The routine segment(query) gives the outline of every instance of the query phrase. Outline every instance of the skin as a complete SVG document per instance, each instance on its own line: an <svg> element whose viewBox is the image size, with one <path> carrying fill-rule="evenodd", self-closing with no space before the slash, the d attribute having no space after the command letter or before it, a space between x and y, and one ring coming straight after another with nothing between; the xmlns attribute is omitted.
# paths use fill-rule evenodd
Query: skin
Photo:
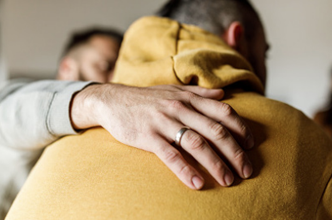
<svg viewBox="0 0 332 220"><path fill-rule="evenodd" d="M89 49L89 53L84 53L84 54L79 61L79 65L83 68L79 78L83 81L88 81L93 80L99 82L108 82L112 79L114 71L115 63L117 59L119 50L120 48L118 42L106 36L94 36L90 41Z"/></svg>
<svg viewBox="0 0 332 220"><path fill-rule="evenodd" d="M118 42L112 38L107 36L97 35L92 37L86 45L81 46L63 58L60 64L58 75L58 80L87 81L92 81L96 82L105 83L111 81L114 71L115 63L117 59L120 46Z"/></svg>
<svg viewBox="0 0 332 220"><path fill-rule="evenodd" d="M224 103L216 101L223 97L223 90L210 90L194 86L174 86L168 85L142 88L138 88L112 84L90 86L75 96L71 113L74 126L78 129L83 129L98 126L102 126L112 134L116 139L125 144L155 153L175 174L184 184L193 189L199 189L203 187L205 181L198 171L194 169L172 145L176 134L182 127L188 126L193 129L184 133L181 143L182 148L190 154L207 169L220 185L225 186L231 185L234 179L233 174L223 161L211 147L207 141L211 142L231 163L239 175L243 178L248 178L252 172L252 167L248 158L238 143L247 148L253 147L253 137L249 129L242 120L230 106ZM231 132L238 135L237 141L232 137ZM86 109L90 114L83 114L81 109Z"/></svg>
<svg viewBox="0 0 332 220"><path fill-rule="evenodd" d="M255 36L251 40L246 39L245 32L244 28L240 22L235 22L231 23L228 29L221 36L229 46L231 46L234 50L238 51L241 55L249 61L253 68L254 72L261 81L265 87L266 83L266 75L267 77L266 63L267 53L270 48L269 44L267 42L265 33L264 28L261 22L257 20L257 24Z"/></svg>
<svg viewBox="0 0 332 220"><path fill-rule="evenodd" d="M257 24L259 25L256 35L249 43L250 43L249 49L249 53L247 58L248 60L251 64L253 68L255 73L261 81L265 87L266 83L266 78L267 74L266 63L267 54L270 48L270 46L267 42L265 32L262 24L261 23Z"/></svg>
<svg viewBox="0 0 332 220"><path fill-rule="evenodd" d="M59 70L59 80L90 80L103 83L88 86L73 96L70 114L73 127L78 130L99 126L103 127L114 137L122 143L156 154L183 183L192 189L201 189L204 185L204 180L201 174L185 160L181 154L173 145L176 134L182 127L187 126L191 128L182 135L181 147L196 159L215 179L221 186L230 186L234 180L234 175L225 162L227 161L241 178L249 178L253 171L252 165L243 149L248 149L254 146L254 140L250 130L244 122L230 106L218 101L225 95L221 89L210 90L194 86L181 86L167 85L143 88L131 87L108 83L114 68L107 68L111 71L101 71L103 66L114 64L117 57L118 49L111 38L96 36L90 40L88 44L81 48L78 54L72 57L65 57L61 63ZM218 156L217 152L225 156L225 161ZM210 147L210 142L215 147Z"/></svg>

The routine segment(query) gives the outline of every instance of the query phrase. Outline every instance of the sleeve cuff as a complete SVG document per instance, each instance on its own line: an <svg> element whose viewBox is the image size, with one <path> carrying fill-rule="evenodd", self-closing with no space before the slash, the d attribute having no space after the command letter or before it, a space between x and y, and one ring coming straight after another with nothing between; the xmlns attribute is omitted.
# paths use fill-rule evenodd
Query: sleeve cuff
<svg viewBox="0 0 332 220"><path fill-rule="evenodd" d="M47 116L47 126L50 133L55 136L73 135L78 133L73 127L71 122L70 115L70 107L72 98L74 94L82 90L88 86L97 83L93 82L68 82L65 88L61 91L56 92L50 105L49 112Z"/></svg>

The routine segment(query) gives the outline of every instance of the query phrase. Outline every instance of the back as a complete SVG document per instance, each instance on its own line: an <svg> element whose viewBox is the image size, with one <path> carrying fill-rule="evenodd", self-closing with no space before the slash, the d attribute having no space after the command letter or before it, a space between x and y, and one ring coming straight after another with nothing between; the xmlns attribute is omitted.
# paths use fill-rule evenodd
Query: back
<svg viewBox="0 0 332 220"><path fill-rule="evenodd" d="M220 187L208 174L203 175L207 185L202 191L193 191L184 186L168 168L154 155L119 143L104 130L100 128L89 130L81 135L63 138L50 146L44 153L15 202L7 219L31 219L35 220L54 219L96 219L100 220L107 219L228 219L332 219L332 185L331 181L332 165L332 141L313 122L300 112L282 103L269 100L261 95L264 89L256 75L252 72L250 64L223 42L220 38L197 27L185 25L172 20L153 17L147 17L136 21L126 33L117 64L114 80L119 83L136 86L151 86L161 84L195 84L208 88L225 88L228 97L226 101L245 119L253 131L257 146L248 153L254 168L253 178L245 181L236 178L234 186L227 188ZM197 168L198 164L187 155L189 161Z"/></svg>
<svg viewBox="0 0 332 220"><path fill-rule="evenodd" d="M208 174L204 175L206 186L202 191L192 191L182 184L155 155L119 143L101 128L90 130L79 136L66 137L50 146L45 152L30 176L26 184L14 204L7 219L134 219L278 219L327 219L332 218L331 208L332 190L331 178L332 168L332 142L314 123L300 112L282 103L270 100L254 92L232 91L227 90L230 98L226 100L244 118L252 129L257 145L248 154L254 166L253 179L243 181L237 177L234 186L227 188L220 187ZM197 167L196 161L188 159Z"/></svg>

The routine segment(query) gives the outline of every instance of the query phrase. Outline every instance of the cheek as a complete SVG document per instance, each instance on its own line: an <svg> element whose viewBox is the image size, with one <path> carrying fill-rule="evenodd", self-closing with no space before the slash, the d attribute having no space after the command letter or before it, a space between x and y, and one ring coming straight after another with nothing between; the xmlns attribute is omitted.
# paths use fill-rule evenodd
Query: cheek
<svg viewBox="0 0 332 220"><path fill-rule="evenodd" d="M96 75L95 71L96 73L96 69L94 64L90 62L85 62L83 65L83 69L82 69L84 72L86 76L94 76Z"/></svg>
<svg viewBox="0 0 332 220"><path fill-rule="evenodd" d="M84 81L88 81L103 82L105 81L105 77L99 72L97 66L92 63L88 62L86 62L81 65L81 73L82 77L81 77Z"/></svg>

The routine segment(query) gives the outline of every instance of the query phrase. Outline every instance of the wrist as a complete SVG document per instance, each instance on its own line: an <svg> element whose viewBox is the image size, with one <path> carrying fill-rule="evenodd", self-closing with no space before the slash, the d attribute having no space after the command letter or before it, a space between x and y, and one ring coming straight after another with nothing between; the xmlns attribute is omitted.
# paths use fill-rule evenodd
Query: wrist
<svg viewBox="0 0 332 220"><path fill-rule="evenodd" d="M96 110L100 108L98 107L99 103L98 98L96 94L96 93L102 85L103 84L93 84L88 86L82 90L73 95L71 103L70 114L71 121L72 125L75 130L80 130L89 128L99 126L97 119L97 115Z"/></svg>

